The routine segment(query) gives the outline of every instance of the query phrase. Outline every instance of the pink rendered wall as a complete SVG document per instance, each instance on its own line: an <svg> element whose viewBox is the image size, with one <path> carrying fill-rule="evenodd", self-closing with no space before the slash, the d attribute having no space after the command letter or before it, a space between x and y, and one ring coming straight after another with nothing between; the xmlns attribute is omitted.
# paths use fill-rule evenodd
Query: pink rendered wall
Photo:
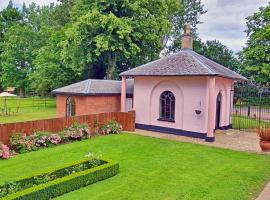
<svg viewBox="0 0 270 200"><path fill-rule="evenodd" d="M135 77L134 84L134 109L136 112L136 123L142 124L159 126L179 129L203 133L207 133L208 115L207 111L208 109L208 92L207 77L202 77L195 76L193 77ZM159 99L161 92L168 90L174 93L176 101L175 118L175 122L166 122L157 120L159 117ZM216 96L220 90L222 94L222 107L221 126L229 125L230 93L232 81L228 79L218 78L216 80ZM195 114L195 110L200 110L203 112L199 115Z"/></svg>
<svg viewBox="0 0 270 200"><path fill-rule="evenodd" d="M221 117L220 126L226 126L230 124L231 104L231 89L234 82L233 80L219 77L217 77L216 80L216 90L215 88L216 96L216 98L219 92L222 94L221 105Z"/></svg>

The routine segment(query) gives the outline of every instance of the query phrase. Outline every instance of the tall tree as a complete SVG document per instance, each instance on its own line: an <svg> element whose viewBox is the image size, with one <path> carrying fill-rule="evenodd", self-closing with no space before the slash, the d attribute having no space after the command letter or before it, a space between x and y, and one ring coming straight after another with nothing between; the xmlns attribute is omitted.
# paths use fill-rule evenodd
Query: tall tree
<svg viewBox="0 0 270 200"><path fill-rule="evenodd" d="M58 88L71 83L79 80L81 78L76 76L76 73L66 65L64 63L61 59L60 55L62 50L60 44L66 37L64 32L62 29L58 30L53 27L47 27L46 31L43 29L43 34L47 36L46 44L40 48L33 62L35 67L33 71L30 76L31 85L35 91L42 95L45 95L51 92L53 89Z"/></svg>
<svg viewBox="0 0 270 200"><path fill-rule="evenodd" d="M118 78L118 70L127 67L126 62L129 58L132 62L138 54L137 58L142 63L156 58L164 47L162 43L165 35L171 30L172 26L170 19L180 8L179 1L175 0L151 0L147 1L141 0L111 0L113 1L99 0L90 1L84 0L77 0L72 11L72 18L73 22L70 27L66 32L68 37L64 44L63 58L65 58L65 62L70 64L79 74L85 74L91 77L101 78L101 76L105 76L109 79L114 79ZM99 76L96 75L98 71Z"/></svg>
<svg viewBox="0 0 270 200"><path fill-rule="evenodd" d="M1 59L1 55L3 51L3 47L4 37L9 28L10 27L15 24L21 21L22 20L22 16L20 12L14 7L12 1L9 1L9 3L7 7L3 10L0 13L0 90L2 90L2 81L1 77L3 76L3 68Z"/></svg>
<svg viewBox="0 0 270 200"><path fill-rule="evenodd" d="M194 41L194 51L218 63L235 71L240 71L241 64L240 62L234 54L232 50L231 50L226 46L219 41L218 40L206 41L205 43L203 42L198 38Z"/></svg>
<svg viewBox="0 0 270 200"><path fill-rule="evenodd" d="M4 40L2 47L3 47L3 52L1 55L1 60L3 71L2 80L3 86L13 86L19 88L23 97L26 88L29 86L28 77L33 67L32 63L34 56L34 50L37 49L37 45L36 41L38 41L36 33L32 31L31 27L23 24L15 24L9 28L5 35Z"/></svg>
<svg viewBox="0 0 270 200"><path fill-rule="evenodd" d="M261 83L265 84L270 82L270 1L268 6L260 8L259 12L257 12L247 18L247 28L246 32L248 37L247 46L243 50L241 56L243 60L245 68L242 69L246 76L250 77Z"/></svg>

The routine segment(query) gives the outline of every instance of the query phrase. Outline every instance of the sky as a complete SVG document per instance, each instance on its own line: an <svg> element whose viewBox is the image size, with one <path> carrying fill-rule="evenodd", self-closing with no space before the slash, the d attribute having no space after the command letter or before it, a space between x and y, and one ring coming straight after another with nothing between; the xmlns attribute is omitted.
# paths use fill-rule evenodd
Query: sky
<svg viewBox="0 0 270 200"><path fill-rule="evenodd" d="M254 12L259 11L259 7L267 5L268 0L202 0L202 2L205 6L205 8L208 12L201 16L200 20L204 23L198 26L199 37L204 41L216 39L219 40L235 52L240 51L246 42L246 34L244 31L246 28L246 20L245 18L253 14Z"/></svg>
<svg viewBox="0 0 270 200"><path fill-rule="evenodd" d="M219 40L235 52L240 51L246 42L246 35L244 31L246 27L246 20L245 18L257 11L258 11L260 6L266 6L269 0L201 0L205 7L208 12L199 18L203 23L198 26L198 32L200 37L203 41L216 39ZM20 7L24 2L27 4L34 2L40 5L44 5L48 4L52 2L56 2L56 0L13 0L15 6ZM0 10L6 7L9 1L10 0L0 0Z"/></svg>

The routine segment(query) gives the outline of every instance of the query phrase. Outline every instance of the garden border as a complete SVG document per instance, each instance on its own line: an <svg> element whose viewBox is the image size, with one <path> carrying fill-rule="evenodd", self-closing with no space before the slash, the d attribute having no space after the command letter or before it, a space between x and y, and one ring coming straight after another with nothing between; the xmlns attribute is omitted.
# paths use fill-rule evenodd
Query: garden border
<svg viewBox="0 0 270 200"><path fill-rule="evenodd" d="M37 200L35 199L43 200L47 200L64 194L81 188L86 186L111 177L115 175L119 172L119 165L117 162L105 159L100 159L108 163L89 169L79 172L60 178L56 179L52 181L19 191L15 193L2 198L2 200L12 200L16 199L25 200ZM87 161L88 159L84 159L71 164L62 166L57 168L50 168L55 171L58 170ZM47 171L37 173L36 175L41 175L52 171L46 170ZM14 181L17 181L23 179L22 177L18 179ZM24 178L30 178L34 176L29 177Z"/></svg>
<svg viewBox="0 0 270 200"><path fill-rule="evenodd" d="M15 123L0 124L0 139L4 144L8 144L9 138L12 134L17 133L25 133L30 135L37 131L46 131L56 133L54 132L59 132L77 122L78 123L88 124L91 129L95 129L94 126L98 120L99 126L107 123L112 120L116 121L122 125L124 131L135 131L135 111L130 111L128 112L119 112L105 113L85 115L72 117L68 117L56 118L40 120L21 122Z"/></svg>

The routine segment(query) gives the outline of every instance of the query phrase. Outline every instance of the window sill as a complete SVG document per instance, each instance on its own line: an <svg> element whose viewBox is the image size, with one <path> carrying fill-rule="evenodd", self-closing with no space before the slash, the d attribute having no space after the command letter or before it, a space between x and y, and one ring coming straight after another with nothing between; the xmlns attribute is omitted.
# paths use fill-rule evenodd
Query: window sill
<svg viewBox="0 0 270 200"><path fill-rule="evenodd" d="M170 122L174 123L175 121L176 120L167 119L159 118L156 120L161 121Z"/></svg>

